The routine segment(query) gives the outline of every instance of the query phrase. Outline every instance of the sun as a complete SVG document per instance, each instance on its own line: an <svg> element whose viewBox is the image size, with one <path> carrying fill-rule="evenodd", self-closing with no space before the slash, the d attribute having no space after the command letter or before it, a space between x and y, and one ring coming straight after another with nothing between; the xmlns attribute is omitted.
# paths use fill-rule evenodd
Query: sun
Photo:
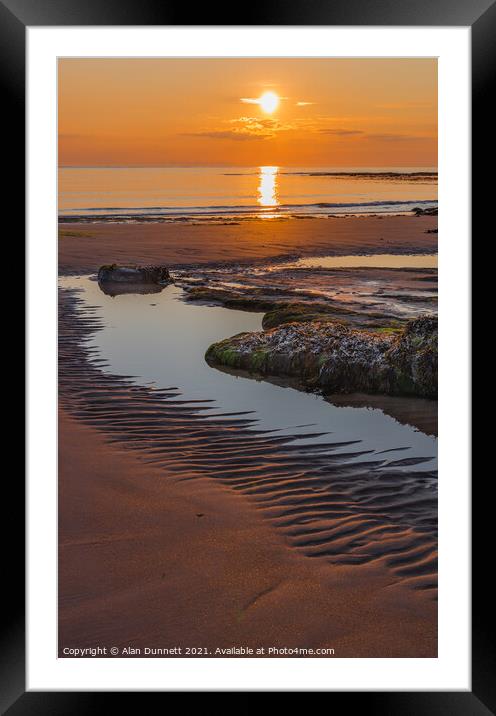
<svg viewBox="0 0 496 716"><path fill-rule="evenodd" d="M258 101L260 106L263 111L270 114L274 112L277 108L279 104L279 96L275 93L271 91L267 91L261 95Z"/></svg>

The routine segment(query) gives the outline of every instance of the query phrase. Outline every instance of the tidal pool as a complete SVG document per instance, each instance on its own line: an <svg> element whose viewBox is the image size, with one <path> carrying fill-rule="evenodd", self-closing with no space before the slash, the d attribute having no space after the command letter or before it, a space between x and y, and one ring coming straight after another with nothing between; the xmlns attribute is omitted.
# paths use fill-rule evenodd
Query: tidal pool
<svg viewBox="0 0 496 716"><path fill-rule="evenodd" d="M376 254L374 255L323 256L321 257L305 257L289 263L279 265L274 267L275 269L286 268L324 268L328 269L341 268L415 268L419 269L438 268L438 258L437 254L410 254L406 255L398 254Z"/></svg>
<svg viewBox="0 0 496 716"><path fill-rule="evenodd" d="M426 462L406 467L407 471L436 468L437 440L407 425L403 425L377 408L334 406L320 396L244 376L237 376L209 367L204 359L205 351L211 343L241 332L261 330L262 313L251 313L184 302L182 289L174 285L167 286L160 293L105 295L94 278L86 277L61 277L60 288L77 289L83 302L94 307L104 326L92 335L88 345L97 349L98 358L104 360L100 370L119 375L132 376L136 384L147 385L152 384L158 388L177 387L186 400L212 399L212 414L246 411L253 411L254 429L279 430L283 434L298 434L300 443L327 440L331 442L359 441L356 445L340 448L344 452L368 450L377 453L393 450L390 454L382 454L381 459L429 458ZM318 432L328 433L327 437L313 438L304 435ZM370 454L356 457L356 460L370 460Z"/></svg>

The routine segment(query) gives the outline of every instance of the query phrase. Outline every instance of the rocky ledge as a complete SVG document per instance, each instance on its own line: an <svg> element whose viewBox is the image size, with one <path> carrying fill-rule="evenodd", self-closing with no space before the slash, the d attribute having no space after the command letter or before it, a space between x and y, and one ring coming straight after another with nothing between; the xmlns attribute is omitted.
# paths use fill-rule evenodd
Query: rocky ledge
<svg viewBox="0 0 496 716"><path fill-rule="evenodd" d="M375 332L355 329L334 321L317 321L301 323L285 323L269 330L252 333L243 333L209 346L205 357L209 364L243 370L264 376L289 377L308 389L319 389L325 394L358 392L397 395L411 395L432 398L437 397L437 318L429 316L410 320L401 330Z"/></svg>

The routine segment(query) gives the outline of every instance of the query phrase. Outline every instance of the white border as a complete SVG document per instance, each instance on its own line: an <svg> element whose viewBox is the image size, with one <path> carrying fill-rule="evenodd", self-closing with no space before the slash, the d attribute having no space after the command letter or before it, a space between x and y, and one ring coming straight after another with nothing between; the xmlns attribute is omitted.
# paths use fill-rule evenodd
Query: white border
<svg viewBox="0 0 496 716"><path fill-rule="evenodd" d="M254 28L28 28L28 94L27 98L28 154L28 382L28 597L27 690L250 690L470 690L469 553L469 334L470 144L470 28L282 28L276 27ZM439 657L435 659L56 659L56 319L56 80L57 56L295 56L303 57L424 56L439 57L439 172L440 338L439 405L440 488Z"/></svg>

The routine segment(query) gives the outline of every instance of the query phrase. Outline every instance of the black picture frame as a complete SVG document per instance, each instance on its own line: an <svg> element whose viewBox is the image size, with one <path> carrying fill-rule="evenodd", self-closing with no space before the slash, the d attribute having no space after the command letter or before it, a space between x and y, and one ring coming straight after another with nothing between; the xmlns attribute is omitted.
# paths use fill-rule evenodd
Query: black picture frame
<svg viewBox="0 0 496 716"><path fill-rule="evenodd" d="M25 71L26 29L33 26L120 25L248 25L445 26L470 26L472 37L472 160L475 189L472 200L472 233L481 233L485 210L490 206L491 183L483 181L482 163L490 163L490 104L496 67L496 0L397 0L393 3L382 0L275 0L256 1L241 7L205 4L191 8L183 3L159 0L0 0L0 69L3 103L2 119L6 144L15 148L9 174L8 213L16 217L25 215L24 189L25 185L24 155L25 137ZM9 575L3 589L2 628L0 640L0 709L11 716L29 714L57 716L103 712L115 707L114 699L125 697L127 709L135 705L142 710L141 693L114 694L83 692L25 692L25 655L24 486L21 476L12 472L6 479L8 511L13 519L8 544L4 549L3 573ZM493 597L487 583L487 564L482 567L486 546L491 540L490 527L491 521L482 490L474 490L473 563L472 692L385 692L334 692L329 694L331 709L344 699L365 713L414 715L427 714L475 716L496 713L495 663L494 652L487 630L492 621ZM243 703L246 711L252 702L251 694Z"/></svg>

